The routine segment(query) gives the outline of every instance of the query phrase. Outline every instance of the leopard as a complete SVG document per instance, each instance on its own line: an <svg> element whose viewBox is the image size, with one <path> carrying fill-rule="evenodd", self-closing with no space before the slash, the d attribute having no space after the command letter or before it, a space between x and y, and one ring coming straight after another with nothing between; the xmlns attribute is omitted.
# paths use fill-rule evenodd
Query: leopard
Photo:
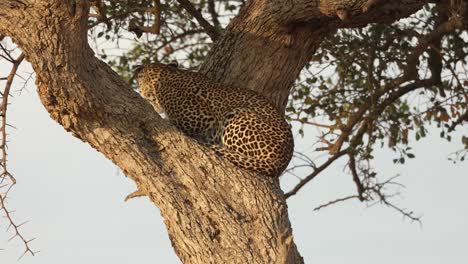
<svg viewBox="0 0 468 264"><path fill-rule="evenodd" d="M174 65L158 63L152 63L137 67L134 72L139 88L140 93L153 107L158 113L164 113L171 124L188 136L196 139L210 146L215 152L224 157L238 167L256 172L271 177L279 177L287 167L293 155L294 143L291 127L279 110L264 97L251 89L225 85L210 79L201 73L181 69Z"/></svg>

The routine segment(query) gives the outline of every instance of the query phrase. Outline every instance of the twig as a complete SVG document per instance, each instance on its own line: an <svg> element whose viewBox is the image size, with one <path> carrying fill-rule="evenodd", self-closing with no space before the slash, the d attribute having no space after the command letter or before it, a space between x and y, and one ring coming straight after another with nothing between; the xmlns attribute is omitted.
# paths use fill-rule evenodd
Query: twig
<svg viewBox="0 0 468 264"><path fill-rule="evenodd" d="M342 197L344 198L339 198L335 200L329 202L325 204L323 204L313 209L314 211L318 211L319 210L335 204L352 199L356 199L355 198L359 199L361 198L357 195L350 195L352 196Z"/></svg>
<svg viewBox="0 0 468 264"><path fill-rule="evenodd" d="M353 153L348 153L349 159L349 167L351 171L352 177L353 175L353 180L355 183L357 188L358 196L358 197L360 201L364 201L365 200L364 196L365 188L362 183L357 172L356 165L355 157Z"/></svg>
<svg viewBox="0 0 468 264"><path fill-rule="evenodd" d="M405 217L409 218L410 220L415 221L419 223L421 223L421 217L414 216L414 212L412 211L410 211L408 212L403 209L400 208L392 203L387 201L388 200L382 200L383 203L388 206L392 208L400 213Z"/></svg>
<svg viewBox="0 0 468 264"><path fill-rule="evenodd" d="M335 154L320 166L315 169L312 173L303 179L290 191L285 194L285 198L287 199L292 196L294 195L306 184L313 179L330 165L336 160L342 156L347 153L348 149L345 149Z"/></svg>
<svg viewBox="0 0 468 264"><path fill-rule="evenodd" d="M12 227L15 233L9 240L11 240L15 238L15 237L19 237L22 240L25 247L25 251L23 253L20 257L21 259L25 254L29 253L33 256L37 253L30 248L29 243L35 239L32 239L26 240L19 230L19 229L24 223L17 225L13 220L10 212L6 207L5 200L6 196L0 195L0 210L4 210L5 216L9 223L9 228Z"/></svg>
<svg viewBox="0 0 468 264"><path fill-rule="evenodd" d="M414 216L414 212L410 211L408 212L401 208L388 201L386 196L380 191L385 184L394 183L390 181L393 179L391 179L385 183L378 185L378 188L373 190L374 193L377 194L380 200L378 202L382 203L397 211L403 215L403 216L408 218L413 221L415 221L419 223L421 223L421 217Z"/></svg>
<svg viewBox="0 0 468 264"><path fill-rule="evenodd" d="M2 45L0 43L0 49L2 49L5 54L6 55L1 55L0 53L0 56L12 63L16 60L11 56L9 51Z"/></svg>
<svg viewBox="0 0 468 264"><path fill-rule="evenodd" d="M15 178L8 172L7 167L7 156L6 149L7 135L6 130L7 124L6 119L7 121L7 113L8 101L12 83L17 71L19 66L24 58L24 53L21 53L19 57L15 60L13 60L13 66L8 77L3 94L2 101L0 108L0 115L2 118L1 126L1 130L2 138L0 144L0 148L2 153L2 157L1 164L3 171L0 177L8 176L11 180L14 185L16 182Z"/></svg>
<svg viewBox="0 0 468 264"><path fill-rule="evenodd" d="M17 58L12 60L13 66L8 76L3 95L0 108L0 115L2 119L1 124L1 142L0 140L1 158L0 165L3 171L0 176L0 183L4 182L6 178L10 179L10 184L3 185L0 189L6 188L6 190L2 195L0 192L0 211L4 212L5 216L9 223L9 228L13 227L14 234L11 238L19 237L25 246L25 250L20 258L22 258L25 254L29 253L34 256L37 252L34 252L30 247L30 243L33 239L27 241L21 233L19 229L25 222L17 224L12 220L11 212L7 209L6 204L7 195L16 183L16 180L8 170L7 165L7 154L6 150L7 146L7 136L6 129L8 125L7 122L7 111L9 95L11 90L11 86L19 66L24 59L25 55L22 52Z"/></svg>
<svg viewBox="0 0 468 264"><path fill-rule="evenodd" d="M34 72L30 72L27 78L24 78L20 76L24 81L22 87L18 90L19 94L20 96L25 88L26 90L26 87L29 81L33 78Z"/></svg>

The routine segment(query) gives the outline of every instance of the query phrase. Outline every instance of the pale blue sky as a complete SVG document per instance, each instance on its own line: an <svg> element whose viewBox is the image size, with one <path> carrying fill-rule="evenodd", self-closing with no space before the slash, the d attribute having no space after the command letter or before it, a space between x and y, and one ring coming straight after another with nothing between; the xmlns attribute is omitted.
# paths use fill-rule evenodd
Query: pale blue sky
<svg viewBox="0 0 468 264"><path fill-rule="evenodd" d="M9 207L15 210L14 218L19 222L30 220L21 230L27 236L36 238L32 245L34 249L42 251L35 257L26 256L19 263L25 264L100 263L126 264L131 263L179 263L172 249L159 211L145 198L137 198L125 203L123 198L135 188L132 181L124 177L112 163L86 144L75 138L52 120L39 101L35 87L32 81L21 95L14 91L9 111L9 123L15 126L16 130L10 129L9 166L19 182L11 194ZM450 144L439 139L436 132L414 145L416 157L404 166L396 166L392 163L393 153L379 150L375 165L385 178L401 174L400 182L406 185L402 197L395 200L400 206L412 209L423 216L423 226L410 222L394 211L378 205L368 209L356 201L347 202L318 212L311 210L316 206L340 196L351 194L355 189L350 178L339 165L326 171L294 197L287 202L296 242L307 263L336 264L374 264L414 263L437 264L443 263L458 264L468 264L468 162L453 165L446 159L447 155L461 146L455 143ZM24 248L18 240L7 242L11 234L4 231L6 222L0 219L0 264L16 263ZM305 142L297 144L298 151L317 135L312 129L307 135ZM31 72L29 66L23 65L21 72ZM0 73L6 72L5 65L0 65ZM460 132L453 140L459 143ZM17 83L13 90L18 90L21 84Z"/></svg>

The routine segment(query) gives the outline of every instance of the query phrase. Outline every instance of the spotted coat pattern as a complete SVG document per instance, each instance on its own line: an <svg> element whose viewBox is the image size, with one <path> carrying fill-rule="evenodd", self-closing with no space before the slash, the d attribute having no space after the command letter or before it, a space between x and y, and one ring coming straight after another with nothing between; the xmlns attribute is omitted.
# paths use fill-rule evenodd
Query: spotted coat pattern
<svg viewBox="0 0 468 264"><path fill-rule="evenodd" d="M162 64L151 64L139 68L135 73L141 93L154 107L159 112L165 112L169 120L180 130L188 135L211 145L219 153L237 166L275 177L279 176L287 166L292 156L294 144L290 127L282 115L265 98L250 90L224 86L210 80L199 73L186 71L178 69L174 66Z"/></svg>

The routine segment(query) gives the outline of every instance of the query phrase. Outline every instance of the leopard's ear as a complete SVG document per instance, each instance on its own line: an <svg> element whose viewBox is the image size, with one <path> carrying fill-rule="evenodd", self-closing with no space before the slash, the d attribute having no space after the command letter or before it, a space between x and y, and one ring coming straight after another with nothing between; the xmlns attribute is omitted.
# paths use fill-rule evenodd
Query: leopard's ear
<svg viewBox="0 0 468 264"><path fill-rule="evenodd" d="M142 70L144 66L142 65L135 65L133 68L133 76L132 76L133 78L137 77L138 73Z"/></svg>
<svg viewBox="0 0 468 264"><path fill-rule="evenodd" d="M144 65L137 65L133 67L133 74L131 78L133 80L138 78L138 75L144 67Z"/></svg>
<svg viewBox="0 0 468 264"><path fill-rule="evenodd" d="M166 64L170 67L176 68L177 69L179 65L177 61L175 60L172 61L168 64Z"/></svg>

